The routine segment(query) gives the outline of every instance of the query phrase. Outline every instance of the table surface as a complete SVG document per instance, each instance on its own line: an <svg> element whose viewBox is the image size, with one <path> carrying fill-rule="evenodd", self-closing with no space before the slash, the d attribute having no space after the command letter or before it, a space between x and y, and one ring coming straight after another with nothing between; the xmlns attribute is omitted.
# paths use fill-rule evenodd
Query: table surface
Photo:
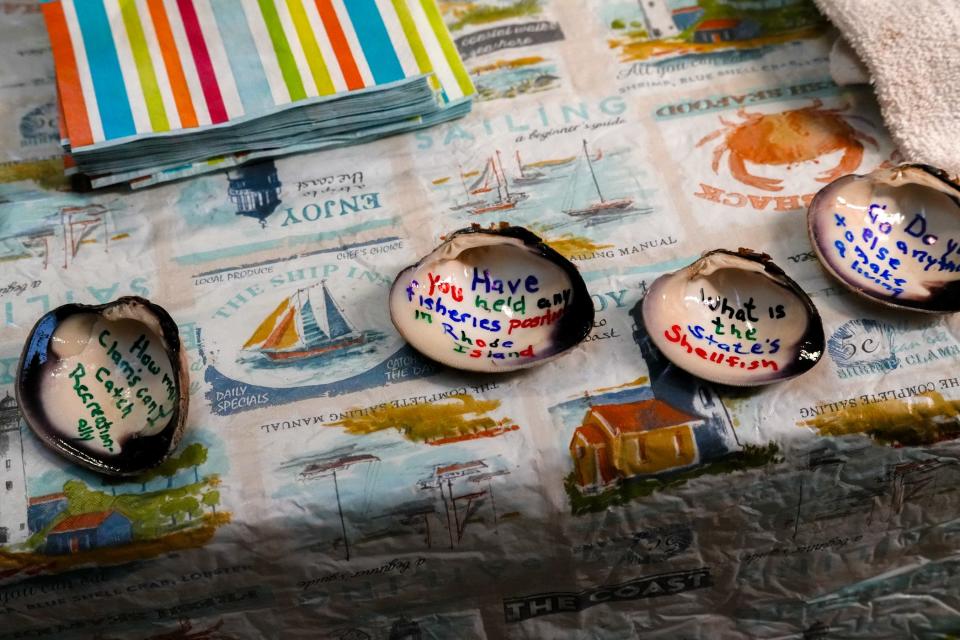
<svg viewBox="0 0 960 640"><path fill-rule="evenodd" d="M0 432L0 638L820 638L943 637L957 626L958 379L957 320L893 313L853 296L824 273L812 253L805 229L806 204L830 177L899 161L869 87L839 88L829 80L827 29L807 2L786 0L647 2L586 0L487 0L440 3L481 97L466 120L357 147L272 161L141 191L70 192L60 173L53 65L35 2L0 3ZM20 419L12 393L17 360L28 331L40 314L65 302L101 303L129 294L149 297L175 316L186 346L191 376L189 430L175 457L147 477L115 482L84 471L48 452ZM395 275L459 227L503 220L531 228L581 268L597 312L592 336L565 356L536 369L500 376L460 374L426 362L407 346L390 324L385 297ZM829 348L819 365L800 378L753 391L731 391L691 379L649 350L637 306L654 278L688 263L707 249L744 246L767 252L810 294L823 318ZM278 305L297 294L317 296L325 288L366 344L331 356L280 367L250 358L243 345ZM612 215L570 216L602 199L632 201ZM497 179L507 181L515 206L485 214L474 210L498 201Z"/></svg>

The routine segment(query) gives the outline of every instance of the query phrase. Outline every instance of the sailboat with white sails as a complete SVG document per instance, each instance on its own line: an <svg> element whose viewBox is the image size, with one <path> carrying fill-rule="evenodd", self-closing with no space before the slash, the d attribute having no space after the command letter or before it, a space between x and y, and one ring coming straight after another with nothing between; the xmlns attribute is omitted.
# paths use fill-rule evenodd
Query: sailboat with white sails
<svg viewBox="0 0 960 640"><path fill-rule="evenodd" d="M524 192L520 192L516 191L512 192L509 190L508 181L504 173L500 151L497 149L495 157L491 157L487 166L492 168L496 181L497 198L493 201L469 209L472 214L483 214L496 211L500 211L515 208L517 203L527 199L528 195Z"/></svg>
<svg viewBox="0 0 960 640"><path fill-rule="evenodd" d="M479 178L473 182L470 186L467 185L466 176L463 171L463 167L458 164L460 179L464 192L465 200L461 202L456 202L450 209L451 211L455 211L480 206L486 203L482 197L470 197L476 193L482 193L490 190L482 185L488 180L489 160Z"/></svg>
<svg viewBox="0 0 960 640"><path fill-rule="evenodd" d="M515 153L519 174L513 181L515 185L526 185L537 184L545 181L548 177L546 173L531 167L525 167L521 160L520 153L518 149Z"/></svg>
<svg viewBox="0 0 960 640"><path fill-rule="evenodd" d="M564 201L563 212L569 216L584 217L616 213L631 207L634 203L633 198L605 199L602 192L590 157L586 140L583 139L583 157L588 168L592 181L592 187L596 192L597 200L580 207L574 207L574 200L577 190L577 185L582 163L578 163L574 171L572 179Z"/></svg>
<svg viewBox="0 0 960 640"><path fill-rule="evenodd" d="M491 183L491 174L496 172L492 158L488 158L480 175L467 187L465 187L470 195L475 195L489 192L492 190Z"/></svg>

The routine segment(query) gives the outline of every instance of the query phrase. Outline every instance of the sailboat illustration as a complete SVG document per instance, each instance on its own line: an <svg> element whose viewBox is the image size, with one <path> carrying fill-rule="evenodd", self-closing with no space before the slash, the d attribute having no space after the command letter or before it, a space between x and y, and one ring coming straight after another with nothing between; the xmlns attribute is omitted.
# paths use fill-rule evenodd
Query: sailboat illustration
<svg viewBox="0 0 960 640"><path fill-rule="evenodd" d="M492 158L488 158L483 170L477 178L466 189L470 195L475 195L489 192L493 189L490 183L491 176L491 172L496 173Z"/></svg>
<svg viewBox="0 0 960 640"><path fill-rule="evenodd" d="M358 332L349 324L342 310L332 297L325 281L320 281L322 296L317 305L310 294L317 285L299 289L292 295L284 299L261 323L243 346L244 350L260 354L272 361L291 362L315 357L366 343L368 338L365 332Z"/></svg>
<svg viewBox="0 0 960 640"><path fill-rule="evenodd" d="M381 462L380 458L374 455L362 453L363 454L348 455L332 459L320 460L310 464L299 474L299 480L305 481L332 476L334 485L340 523L345 551L345 559L350 560L350 546L344 516L337 477L337 470L344 472L355 464Z"/></svg>
<svg viewBox="0 0 960 640"><path fill-rule="evenodd" d="M464 190L465 198L464 202L457 202L449 209L453 211L479 206L486 203L482 198L471 198L471 191L466 182L465 178L471 175L475 175L480 172L475 171L465 174L462 168L458 165L462 185ZM483 172L486 173L489 163L489 160ZM477 185L476 181L472 184Z"/></svg>
<svg viewBox="0 0 960 640"><path fill-rule="evenodd" d="M609 200L604 198L589 153L586 140L583 140L583 156L589 169L592 180L592 184L596 192L598 200L582 207L573 207L581 164L578 164L574 171L573 178L565 200L563 212L572 216L587 216L614 213L628 208L633 205L633 198L624 198ZM596 159L601 157L599 153Z"/></svg>
<svg viewBox="0 0 960 640"><path fill-rule="evenodd" d="M515 208L516 204L526 199L529 196L524 192L510 192L504 172L499 150L496 153L496 158L491 158L488 166L492 166L494 175L496 179L497 199L492 202L470 208L470 212L474 214L481 214Z"/></svg>
<svg viewBox="0 0 960 640"><path fill-rule="evenodd" d="M524 185L537 184L542 182L548 177L545 173L529 167L525 167L521 160L519 151L517 149L516 154L516 160L520 176L513 179L514 185Z"/></svg>

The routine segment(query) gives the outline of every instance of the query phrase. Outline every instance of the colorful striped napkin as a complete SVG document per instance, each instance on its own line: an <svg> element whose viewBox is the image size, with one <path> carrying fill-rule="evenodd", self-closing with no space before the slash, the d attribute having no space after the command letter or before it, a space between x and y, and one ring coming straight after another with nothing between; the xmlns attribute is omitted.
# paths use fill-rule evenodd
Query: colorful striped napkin
<svg viewBox="0 0 960 640"><path fill-rule="evenodd" d="M350 143L455 117L468 111L474 88L433 0L56 0L42 5L54 56L63 121L63 142L81 172L100 176L100 183L109 183L123 166L123 181L135 176L184 175L184 166L214 165L252 155L278 155L288 148L299 150Z"/></svg>

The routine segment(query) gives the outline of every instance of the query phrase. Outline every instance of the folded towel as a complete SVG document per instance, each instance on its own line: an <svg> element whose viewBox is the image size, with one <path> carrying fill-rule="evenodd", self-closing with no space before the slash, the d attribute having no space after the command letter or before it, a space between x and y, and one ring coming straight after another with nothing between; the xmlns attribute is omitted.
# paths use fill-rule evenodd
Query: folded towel
<svg viewBox="0 0 960 640"><path fill-rule="evenodd" d="M934 165L954 174L960 174L960 29L960 2L956 0L815 0L820 9L842 33L843 37L863 64L875 89L886 124L906 160ZM857 82L858 73L844 52L845 45L839 42L831 56L831 71L840 85Z"/></svg>

